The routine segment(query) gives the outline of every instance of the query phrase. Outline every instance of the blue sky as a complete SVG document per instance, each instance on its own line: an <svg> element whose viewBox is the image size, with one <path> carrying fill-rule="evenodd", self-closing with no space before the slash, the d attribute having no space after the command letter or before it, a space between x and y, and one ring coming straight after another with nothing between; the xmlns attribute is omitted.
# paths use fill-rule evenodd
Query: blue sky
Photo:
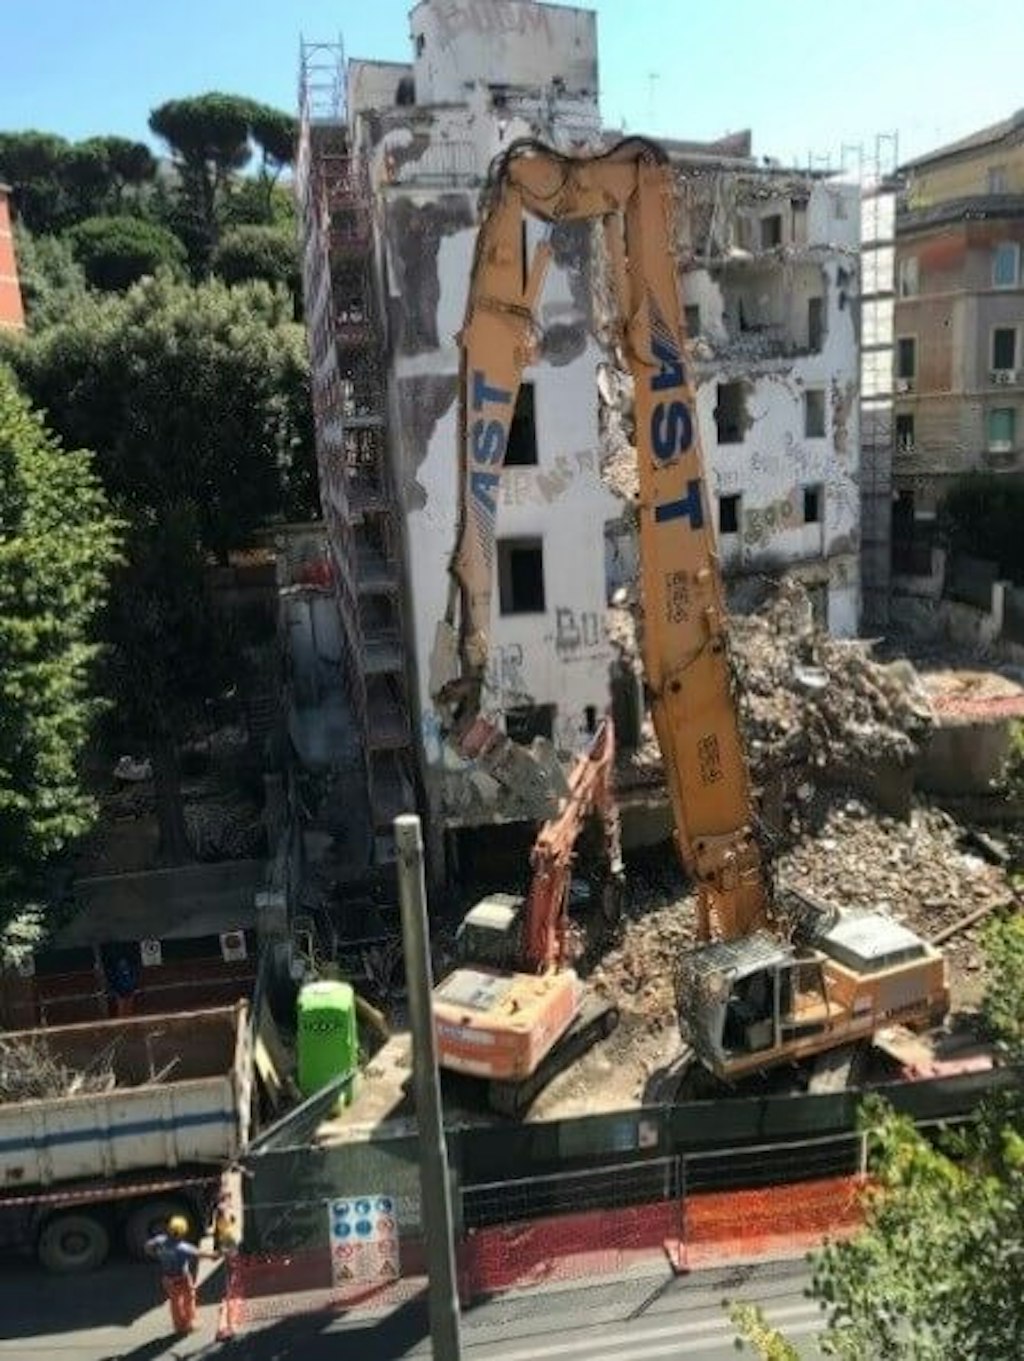
<svg viewBox="0 0 1024 1361"><path fill-rule="evenodd" d="M607 124L662 135L704 139L751 126L756 152L807 165L809 154L838 161L844 144L874 145L875 134L897 131L902 160L1008 115L1024 103L1024 5L971 6L962 0L857 0L851 6L812 0L598 0L603 115ZM0 85L0 129L38 127L76 138L106 131L145 137L148 109L165 99L215 88L251 95L282 107L294 108L300 33L311 39L343 39L349 55L402 60L408 55L406 0L125 0L7 0L0 7L4 75Z"/></svg>

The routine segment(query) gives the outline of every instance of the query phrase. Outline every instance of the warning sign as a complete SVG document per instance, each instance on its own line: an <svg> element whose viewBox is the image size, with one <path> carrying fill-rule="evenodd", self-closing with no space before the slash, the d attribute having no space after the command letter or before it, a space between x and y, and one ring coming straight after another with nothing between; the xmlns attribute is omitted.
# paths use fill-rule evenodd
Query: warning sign
<svg viewBox="0 0 1024 1361"><path fill-rule="evenodd" d="M400 1275L400 1263L397 1206L394 1198L385 1194L334 1200L328 1204L330 1248L334 1283L392 1280Z"/></svg>

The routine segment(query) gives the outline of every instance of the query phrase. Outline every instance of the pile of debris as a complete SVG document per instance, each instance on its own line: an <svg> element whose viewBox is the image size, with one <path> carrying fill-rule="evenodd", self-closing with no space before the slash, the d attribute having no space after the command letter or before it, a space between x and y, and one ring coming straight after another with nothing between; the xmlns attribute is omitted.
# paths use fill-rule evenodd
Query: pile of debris
<svg viewBox="0 0 1024 1361"><path fill-rule="evenodd" d="M802 764L820 768L836 764L851 766L881 761L910 762L933 724L930 700L911 664L897 659L885 665L873 660L869 641L835 639L815 623L809 594L800 582L787 578L775 583L772 595L756 613L733 617L730 631L745 738L752 765Z"/></svg>
<svg viewBox="0 0 1024 1361"><path fill-rule="evenodd" d="M908 822L877 815L848 791L833 791L818 835L806 835L779 857L779 878L835 906L883 911L930 940L983 909L995 910L1015 900L1007 871L965 848L964 830L946 811L922 803L913 808ZM985 919L954 934L941 945L955 975L979 974L982 966L979 939Z"/></svg>
<svg viewBox="0 0 1024 1361"><path fill-rule="evenodd" d="M948 938L941 946L950 962L955 991L954 1004L978 1002L982 978L981 936L987 915L1015 900L1007 872L964 847L963 829L949 814L928 805L915 806L908 822L876 814L847 788L821 792L820 831L804 834L777 860L778 879L825 903L850 910L881 910L930 940L976 914L981 918ZM656 874L647 863L629 873L630 901L621 940L603 956L589 977L597 990L615 996L624 1013L642 1017L654 1033L674 1022L674 978L679 955L694 944L695 897L685 888L682 873L667 855Z"/></svg>
<svg viewBox="0 0 1024 1361"><path fill-rule="evenodd" d="M68 1066L55 1056L45 1038L40 1036L0 1038L0 1104L14 1104L25 1101L106 1092L116 1087L116 1079L110 1050L103 1051L85 1070L77 1070Z"/></svg>
<svg viewBox="0 0 1024 1361"><path fill-rule="evenodd" d="M730 647L746 751L755 783L761 786L783 773L797 776L791 785L836 771L862 770L883 763L904 766L911 762L934 722L929 698L912 665L900 659L884 664L873 659L869 641L835 639L815 623L811 601L805 587L794 579L772 583L768 599L755 613L730 617ZM623 754L620 773L626 783L661 778L662 758L649 720L637 751ZM637 663L636 610L625 602L609 608L609 636L622 659ZM798 816L799 806L791 803L786 812Z"/></svg>

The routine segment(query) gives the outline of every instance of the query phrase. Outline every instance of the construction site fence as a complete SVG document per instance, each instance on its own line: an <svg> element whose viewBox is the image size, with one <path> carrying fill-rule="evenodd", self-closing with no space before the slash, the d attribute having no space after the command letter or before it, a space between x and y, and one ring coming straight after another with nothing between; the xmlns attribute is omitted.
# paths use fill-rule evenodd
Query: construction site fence
<svg viewBox="0 0 1024 1361"><path fill-rule="evenodd" d="M827 1237L850 1233L861 1220L865 1162L862 1138L848 1134L813 1140L607 1162L591 1168L454 1186L458 1291L463 1308L505 1292L672 1270L676 1272L755 1259L801 1255ZM321 1227L317 1240L289 1250L253 1251L247 1213L242 1251L231 1260L222 1317L222 1337L297 1312L330 1309L356 1313L391 1309L420 1295L426 1288L426 1261L421 1228L406 1185L364 1183L361 1196L367 1207L384 1195L397 1210L398 1234L386 1259L362 1256L350 1278L346 1265L358 1257L330 1240L331 1197L256 1205L264 1220ZM742 1188L722 1184L739 1178L746 1183Z"/></svg>
<svg viewBox="0 0 1024 1361"><path fill-rule="evenodd" d="M744 1189L798 1178L844 1170L820 1163L855 1145L860 1098L856 1091L816 1095L755 1097L657 1107L547 1122L449 1129L446 1142L458 1209L469 1227L484 1227L495 1212L496 1187L526 1181L556 1209L557 1185L580 1173L595 1177L590 1186L602 1186L606 1168L634 1167L630 1183L648 1189L660 1180L663 1160L683 1157L692 1189ZM243 1186L247 1244L256 1252L282 1253L315 1247L325 1241L326 1223L321 1205L338 1196L361 1196L384 1189L396 1199L400 1232L416 1234L419 1227L419 1142L413 1129L350 1131L344 1143L310 1144L317 1115L302 1107L294 1119L286 1118L260 1138L257 1150L246 1158ZM1000 1086L1020 1086L1024 1068L1011 1068L891 1084L875 1089L897 1110L925 1127L969 1117L985 1094Z"/></svg>

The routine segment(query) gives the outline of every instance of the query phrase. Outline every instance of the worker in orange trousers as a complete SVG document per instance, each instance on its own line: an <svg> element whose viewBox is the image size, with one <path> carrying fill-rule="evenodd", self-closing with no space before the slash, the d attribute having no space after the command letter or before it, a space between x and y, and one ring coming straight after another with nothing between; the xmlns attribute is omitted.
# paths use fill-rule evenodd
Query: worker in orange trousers
<svg viewBox="0 0 1024 1361"><path fill-rule="evenodd" d="M146 1253L157 1260L160 1267L163 1288L169 1304L173 1329L181 1336L194 1331L197 1325L197 1293L195 1276L199 1259L216 1260L217 1254L202 1251L187 1239L188 1223L182 1215L174 1215L168 1220L166 1232L156 1235L146 1243Z"/></svg>

